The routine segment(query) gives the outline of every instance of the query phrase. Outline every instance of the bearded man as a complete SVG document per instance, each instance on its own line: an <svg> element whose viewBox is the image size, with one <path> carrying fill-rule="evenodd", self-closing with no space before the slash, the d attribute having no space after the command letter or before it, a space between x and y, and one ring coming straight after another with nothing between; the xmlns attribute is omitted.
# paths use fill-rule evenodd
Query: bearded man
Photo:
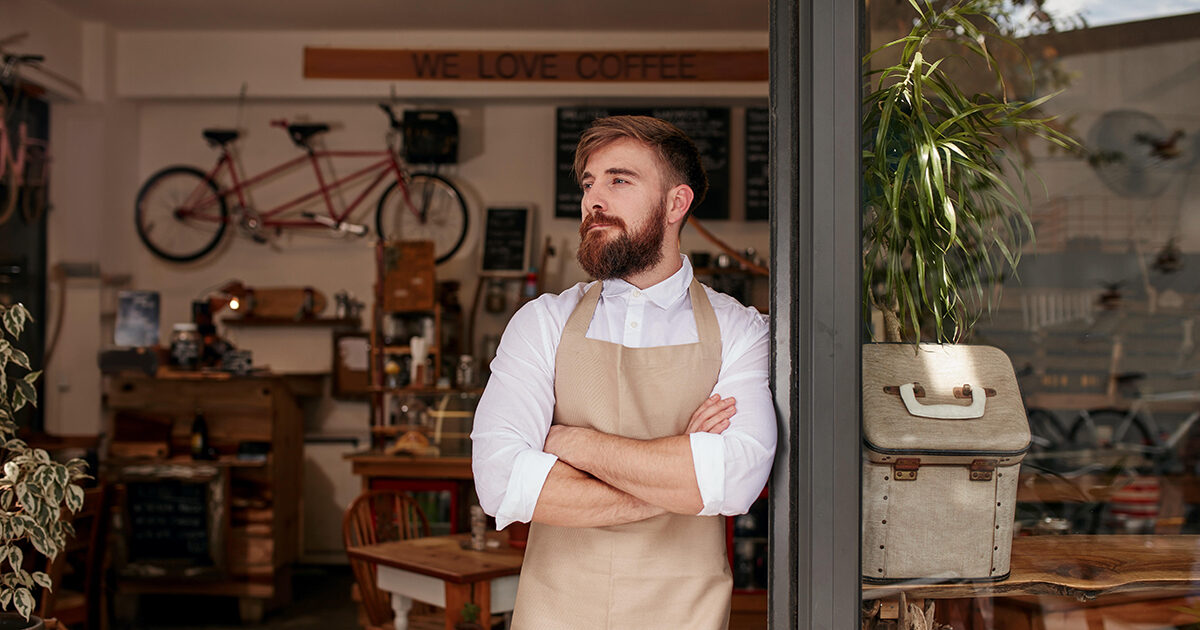
<svg viewBox="0 0 1200 630"><path fill-rule="evenodd" d="M768 385L768 326L758 312L695 281L689 260L680 253L680 230L707 190L707 180L695 144L677 127L652 117L619 116L598 120L581 135L573 167L583 192L578 262L597 282L581 283L557 295L546 294L522 307L506 327L473 423L473 472L481 505L501 530L513 521L532 522L512 624L517 629L725 628L728 622L732 582L725 544L724 516L745 513L764 487L775 452L776 423Z"/></svg>

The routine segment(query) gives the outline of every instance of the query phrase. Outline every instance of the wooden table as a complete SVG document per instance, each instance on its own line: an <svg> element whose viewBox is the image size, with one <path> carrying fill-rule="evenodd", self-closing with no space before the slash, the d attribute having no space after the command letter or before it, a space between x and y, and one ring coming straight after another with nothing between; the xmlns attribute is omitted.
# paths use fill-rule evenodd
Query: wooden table
<svg viewBox="0 0 1200 630"><path fill-rule="evenodd" d="M422 538L348 548L347 555L376 564L379 589L391 592L397 630L404 630L412 599L446 608L446 629L451 630L460 621L463 604L473 601L480 609L480 622L484 628L491 628L490 614L513 610L524 551L507 545L507 534L490 532L488 539L499 544L484 551L465 550L461 545L470 538L468 534Z"/></svg>
<svg viewBox="0 0 1200 630"><path fill-rule="evenodd" d="M901 593L908 601L919 600L1019 596L1051 596L1072 598L1080 602L1090 602L1098 597L1115 595L1156 598L1200 592L1200 573L1195 569L1200 556L1200 535L1069 535L1020 537L1013 540L1010 578L999 582L962 584L914 583L887 585L863 585L863 598L885 600L880 617L887 619Z"/></svg>

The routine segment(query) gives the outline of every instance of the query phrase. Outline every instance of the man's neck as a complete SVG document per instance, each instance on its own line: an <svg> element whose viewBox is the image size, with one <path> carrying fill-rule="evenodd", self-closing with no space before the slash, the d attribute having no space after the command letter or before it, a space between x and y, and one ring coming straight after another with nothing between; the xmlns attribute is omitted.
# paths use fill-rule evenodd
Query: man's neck
<svg viewBox="0 0 1200 630"><path fill-rule="evenodd" d="M638 273L622 279L639 289L644 290L669 278L681 269L682 261L678 247L672 248L665 248L663 258L657 265Z"/></svg>

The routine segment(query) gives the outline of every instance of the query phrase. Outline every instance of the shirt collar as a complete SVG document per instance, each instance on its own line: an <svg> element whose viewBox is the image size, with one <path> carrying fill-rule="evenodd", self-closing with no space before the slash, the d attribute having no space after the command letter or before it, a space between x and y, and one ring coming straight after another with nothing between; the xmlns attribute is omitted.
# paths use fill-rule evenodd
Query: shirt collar
<svg viewBox="0 0 1200 630"><path fill-rule="evenodd" d="M664 280L643 290L642 294L653 303L661 308L668 308L688 293L693 276L693 270L689 260L685 255L680 254L682 262L681 268L671 276ZM602 297L606 298L624 296L638 288L622 279L609 279L602 282Z"/></svg>

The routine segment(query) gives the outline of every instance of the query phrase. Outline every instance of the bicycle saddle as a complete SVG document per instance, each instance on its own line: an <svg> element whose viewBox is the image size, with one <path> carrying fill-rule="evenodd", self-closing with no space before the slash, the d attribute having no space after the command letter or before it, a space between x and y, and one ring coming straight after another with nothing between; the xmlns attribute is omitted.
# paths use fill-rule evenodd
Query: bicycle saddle
<svg viewBox="0 0 1200 630"><path fill-rule="evenodd" d="M311 137L329 130L328 124L312 123L297 123L287 125L288 132L294 143L302 148L308 148L307 141Z"/></svg>
<svg viewBox="0 0 1200 630"><path fill-rule="evenodd" d="M204 129L203 134L204 138L208 141L210 145L217 146L222 146L237 139L240 135L240 131L232 129Z"/></svg>

